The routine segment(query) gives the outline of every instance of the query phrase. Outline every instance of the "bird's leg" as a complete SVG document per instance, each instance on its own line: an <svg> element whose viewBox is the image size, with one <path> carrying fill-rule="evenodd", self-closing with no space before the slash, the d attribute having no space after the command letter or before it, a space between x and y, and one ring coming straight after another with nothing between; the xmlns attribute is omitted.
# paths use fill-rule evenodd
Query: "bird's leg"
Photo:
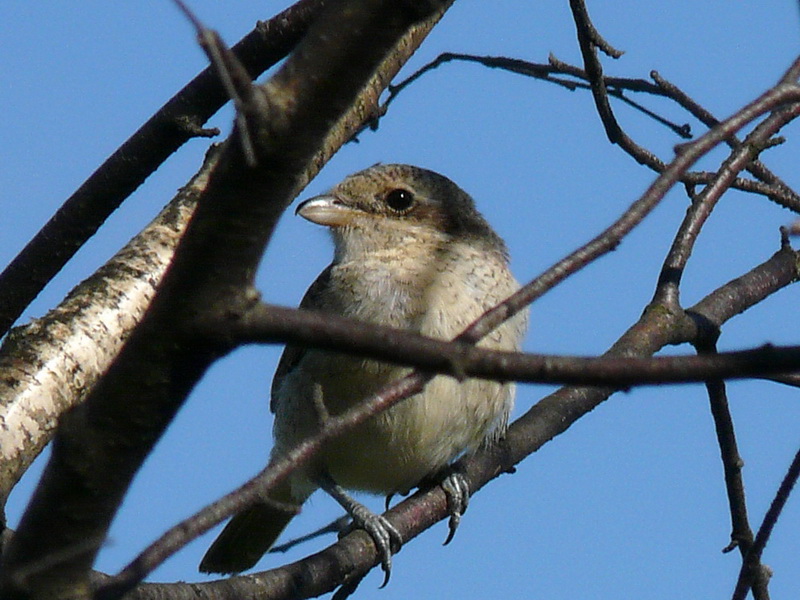
<svg viewBox="0 0 800 600"><path fill-rule="evenodd" d="M403 541L400 533L385 517L376 514L354 499L325 472L318 477L318 483L321 488L339 503L352 518L355 527L364 529L371 537L377 549L385 576L382 587L388 583L391 571L391 562L393 552L401 547Z"/></svg>
<svg viewBox="0 0 800 600"><path fill-rule="evenodd" d="M445 494L447 500L448 510L450 516L448 525L449 529L448 535L443 545L449 544L452 540L460 523L461 517L466 511L468 507L470 495L469 484L464 474L457 470L450 468L448 473L446 473L440 484Z"/></svg>

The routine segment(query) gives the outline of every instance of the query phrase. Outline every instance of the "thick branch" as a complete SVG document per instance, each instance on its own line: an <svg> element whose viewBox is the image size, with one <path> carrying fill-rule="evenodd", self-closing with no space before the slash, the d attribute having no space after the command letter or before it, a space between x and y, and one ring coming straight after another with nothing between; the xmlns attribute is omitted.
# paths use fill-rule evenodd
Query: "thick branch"
<svg viewBox="0 0 800 600"><path fill-rule="evenodd" d="M52 437L59 416L79 402L106 370L133 329L138 324L156 292L156 288L170 260L195 206L198 194L206 184L214 160L208 160L200 171L153 221L99 270L75 288L60 305L29 325L12 330L0 348L0 507L5 505L5 500L18 480Z"/></svg>
<svg viewBox="0 0 800 600"><path fill-rule="evenodd" d="M178 239L177 235L161 236L154 243L149 228L139 234L121 254L137 264L135 269L119 269L116 257L67 297L65 301L46 316L10 337L0 349L0 365L12 365L4 371L5 390L0 382L0 424L9 424L11 419L25 424L20 428L12 427L0 438L0 445L9 461L0 477L0 499L4 498L15 482L52 436L59 415L79 402L100 375L105 372L131 330L138 324L167 266L171 262ZM329 159L372 114L386 82L394 76L419 45L437 19L433 19L413 28L399 43L358 96L357 100L329 133L317 154L300 176L301 186L305 186ZM193 211L196 193L189 198L182 191L162 214L176 232L181 233ZM121 320L116 313L95 312L96 319L83 309L102 300L100 290L111 286L126 297L126 302L119 305ZM69 349L75 347L91 355L92 360L80 362L80 389L74 388ZM45 358L53 352L68 365L63 369L52 369L53 362ZM205 169L192 179L192 187L208 183ZM85 332L108 332L108 339L94 339ZM138 289L150 290L145 295L138 294ZM104 320L111 317L113 328ZM25 433L24 439L19 440L18 433Z"/></svg>
<svg viewBox="0 0 800 600"><path fill-rule="evenodd" d="M52 278L128 196L178 148L194 136L215 134L200 127L229 100L212 68L207 68L196 77L171 99L99 167L73 194L0 275L0 335L4 334L28 305ZM301 0L268 21L262 22L232 49L253 79L282 59L301 38L323 4L324 0Z"/></svg>
<svg viewBox="0 0 800 600"><path fill-rule="evenodd" d="M208 366L224 349L187 336L194 316L216 303L253 301L248 292L255 269L277 219L297 191L307 169L332 125L345 113L378 66L411 24L440 6L436 3L407 3L385 0L334 3L315 23L301 45L264 89L255 90L243 110L253 134L258 170L244 164L236 135L229 140L149 313L85 403L62 421L49 465L5 557L3 572L5 591L31 595L66 594L79 597L88 594L88 571L130 480L190 390Z"/></svg>

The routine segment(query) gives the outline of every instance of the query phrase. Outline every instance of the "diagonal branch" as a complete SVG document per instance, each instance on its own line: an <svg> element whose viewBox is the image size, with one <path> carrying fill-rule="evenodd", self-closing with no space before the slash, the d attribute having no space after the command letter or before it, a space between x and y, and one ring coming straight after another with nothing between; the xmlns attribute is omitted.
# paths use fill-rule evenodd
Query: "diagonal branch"
<svg viewBox="0 0 800 600"><path fill-rule="evenodd" d="M519 59L497 56L480 56L447 52L442 54L399 83L390 87L388 96L369 125L377 129L378 120L388 112L389 105L412 83L428 72L445 63L455 60L477 63L490 68L497 68L550 82L572 91L576 89L590 89L589 78L584 69L562 62L551 55L548 64L533 63ZM675 85L668 82L655 71L650 72L655 83L642 79L602 76L606 94L622 101L667 127L681 137L687 138L691 137L689 125L673 123L629 98L623 91L630 91L666 97L675 101L710 128L716 127L720 122ZM765 196L776 203L795 212L800 212L800 196L758 160L750 162L746 169L761 181L738 177L730 184L732 188ZM689 186L706 185L713 180L716 174L697 171L684 173L680 181ZM639 146L622 146L623 150L641 163L660 173L663 169L663 162L648 162L646 156L637 154ZM724 141L734 149L741 143L734 135ZM561 78L556 75L567 75L579 80Z"/></svg>
<svg viewBox="0 0 800 600"><path fill-rule="evenodd" d="M760 559L774 527L800 475L800 450L795 456L770 506L758 531L754 542L744 559L732 600L744 600L751 585L755 586L761 581L768 580L771 574L768 568L761 564Z"/></svg>
<svg viewBox="0 0 800 600"><path fill-rule="evenodd" d="M678 291L681 278L695 243L703 226L721 197L729 188L740 171L753 161L772 136L788 123L800 115L800 102L775 111L754 129L745 139L744 143L734 147L730 156L723 162L714 179L694 199L677 232L660 272L656 295L665 302L678 302Z"/></svg>
<svg viewBox="0 0 800 600"><path fill-rule="evenodd" d="M215 135L218 131L202 129L202 125L229 100L212 68L206 68L161 108L84 182L0 275L0 337L4 334L28 305L124 200L177 149L193 137ZM267 21L261 22L234 47L233 51L254 79L283 58L299 41L323 4L324 0L302 0Z"/></svg>
<svg viewBox="0 0 800 600"><path fill-rule="evenodd" d="M668 97L676 102L709 128L715 127L719 122L711 113L691 98L682 90L667 80L654 70L649 73L657 85ZM762 182L782 191L783 193L775 197L769 196L774 200L795 212L800 212L800 196L781 179L773 173L759 160L753 160L747 165L747 170ZM742 142L736 136L732 136L725 141L733 150ZM779 200L784 198L788 199L784 204Z"/></svg>
<svg viewBox="0 0 800 600"><path fill-rule="evenodd" d="M425 74L448 62L454 61L473 62L489 68L499 69L543 80L572 91L579 89L591 90L585 70L559 60L551 53L548 64L534 63L520 59L501 56L482 56L450 52L445 52L398 83L389 87L389 94L380 108L379 117L385 115L388 111L389 105L398 97L401 92ZM609 95L622 101L659 122L684 139L691 138L690 125L673 123L629 98L623 91L631 91L666 97L670 97L669 93L660 86L643 79L615 77L603 75L603 81ZM565 74L571 78L558 77ZM372 126L378 125L374 120Z"/></svg>
<svg viewBox="0 0 800 600"><path fill-rule="evenodd" d="M601 37L592 23L583 0L570 0L570 7L575 22L579 45L585 69L597 110L605 129L609 141L613 144L630 147L633 143L623 131L617 121L611 108L603 76L602 66L598 58L596 49L600 48L607 52L608 45ZM653 166L659 162L655 156L647 153L650 162ZM614 57L618 58L620 53Z"/></svg>
<svg viewBox="0 0 800 600"><path fill-rule="evenodd" d="M722 550L727 553L738 547L744 561L753 543L753 534L749 524L742 471L744 463L738 449L733 421L730 412L725 382L714 378L706 383L712 417L713 419L723 467L726 490L731 518L731 543ZM697 340L695 346L700 354L717 354L715 334ZM753 590L755 600L763 600L767 598L766 589L768 578L763 577L764 572L759 570ZM715 333L719 330L714 328Z"/></svg>
<svg viewBox="0 0 800 600"><path fill-rule="evenodd" d="M177 586L190 598L211 596L221 599L251 597L258 600L312 597L332 590L340 583L369 569L377 560L374 548L364 533L354 532L327 549L296 562L268 571L206 583L182 584L141 584L129 592L128 598L139 600L154 600ZM620 339L606 354L608 358L649 356L668 344L693 341L700 332L692 325L699 320L721 324L796 280L798 276L796 256L785 249L741 277L717 289L682 315L653 306ZM566 429L614 393L615 387L567 387L543 399L512 425L502 446L486 450L460 462L460 468L466 473L473 493L500 474L511 471L515 465ZM202 523L205 531L212 521L222 520L254 499L268 485L285 476L303 460L307 460L318 442L316 437L305 442L292 453L293 466L282 462L257 477L191 520L179 524L168 533L170 548L180 535ZM421 491L399 504L386 514L407 541L448 516L446 497L439 487ZM371 416L378 407L382 408L419 389L420 375L413 374L384 390L382 394L332 420L338 428L340 418L349 424ZM119 575L118 582L137 574L143 563L134 562ZM234 509L221 512L227 501L236 503ZM146 552L137 560L151 566ZM332 433L326 430L325 439Z"/></svg>
<svg viewBox="0 0 800 600"><path fill-rule="evenodd" d="M0 478L0 507L14 484L53 436L58 416L77 403L107 369L132 329L137 325L153 296L156 287L173 256L178 241L194 209L197 197L208 182L209 163L176 196L158 218L95 274L74 289L60 305L30 325L13 332L0 347L0 431L5 431L0 437L4 460ZM390 80L419 45L436 20L432 20L413 28L401 41L361 92L357 101L331 130L317 155L301 175L303 185L312 179L327 161L372 112L386 81ZM81 378L73 377L76 364L80 364ZM79 359L77 352L90 355L91 360ZM54 367L56 359L65 365L64 369ZM102 290L114 291L105 297ZM104 305L104 310L93 310Z"/></svg>
<svg viewBox="0 0 800 600"><path fill-rule="evenodd" d="M258 133L253 141L259 168L253 170L244 161L236 132L230 137L150 309L109 370L82 405L63 418L56 437L53 455L3 560L3 593L68 594L80 597L88 595L88 573L101 542L133 476L205 369L227 349L192 336L192 324L200 313L253 302L252 277L279 216L299 190L306 171L334 124L344 115L380 65L414 23L446 9L450 2L402 2L383 0L333 2L311 28L301 44L274 77L254 97L257 104L243 107L252 130ZM43 558L61 556L64 561L49 565Z"/></svg>
<svg viewBox="0 0 800 600"><path fill-rule="evenodd" d="M31 324L13 329L0 346L0 506L5 506L5 501L16 483L53 436L59 416L79 403L110 365L151 301L195 206L198 196L207 183L214 159L212 151L201 169L152 222L94 274L74 288L61 304Z"/></svg>

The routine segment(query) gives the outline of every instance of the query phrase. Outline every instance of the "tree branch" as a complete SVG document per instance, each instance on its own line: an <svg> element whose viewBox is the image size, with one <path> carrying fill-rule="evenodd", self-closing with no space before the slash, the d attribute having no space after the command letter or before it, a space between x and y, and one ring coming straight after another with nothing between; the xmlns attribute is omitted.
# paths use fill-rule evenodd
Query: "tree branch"
<svg viewBox="0 0 800 600"><path fill-rule="evenodd" d="M449 342L421 336L401 330L367 324L337 316L273 306L259 305L240 322L241 332L234 333L234 338L251 343L292 343L375 359L457 377L473 377L503 381L508 380L531 383L550 383L623 387L671 383L697 383L712 378L732 379L759 378L800 368L800 346L769 346L703 356L673 356L654 358L564 356L502 352L477 347L462 341ZM776 255L758 269L762 275L769 269L774 276L777 269L782 269L782 286L795 281L800 274L794 264L799 255L793 253L789 255ZM701 328L692 323L692 329L700 334Z"/></svg>
<svg viewBox="0 0 800 600"><path fill-rule="evenodd" d="M4 335L28 305L124 200L178 148L193 137L215 135L218 131L201 129L202 125L229 100L212 68L206 68L160 109L98 168L72 195L0 275L0 336ZM253 79L281 60L296 45L324 4L324 0L302 0L267 21L261 22L234 47L233 51Z"/></svg>
<svg viewBox="0 0 800 600"><path fill-rule="evenodd" d="M722 550L727 553L738 547L744 560L753 542L753 534L749 524L742 472L744 462L739 454L733 422L729 408L725 382L714 378L706 383L711 411L722 461L732 527L730 544ZM717 354L716 345L714 339L704 340L700 339L695 345L700 353ZM768 580L758 576L759 582L753 589L755 600L765 600L769 597L760 592L766 588Z"/></svg>
<svg viewBox="0 0 800 600"><path fill-rule="evenodd" d="M362 574L376 564L378 559L372 541L362 532L356 531L328 548L294 563L267 571L208 583L180 584L142 584L132 589L127 597L136 600L159 599L165 590L178 588L186 598L201 598L210 595L221 600L250 597L256 600L312 597L332 590L338 585ZM684 314L672 312L656 305L651 306L605 355L608 361L625 357L632 360L650 355L669 344L693 341L700 334L694 323L704 321L721 324L797 279L797 257L785 248L765 262L714 291ZM255 500L267 487L276 483L313 454L325 441L385 409L405 396L418 392L426 379L417 372L384 389L381 393L338 417L332 417L319 435L305 441L286 458L185 522L178 524L110 582L109 593L100 595L103 600L108 600L129 587L114 587L139 579L155 566L155 560L166 547L172 551ZM467 475L473 493L500 474L511 471L516 464L531 454L609 397L618 388L608 387L567 387L543 399L512 425L502 445L478 453L459 462L458 468ZM438 486L418 492L386 513L406 542L448 516L446 496Z"/></svg>
<svg viewBox="0 0 800 600"><path fill-rule="evenodd" d="M155 219L102 267L74 289L60 305L30 324L13 330L0 347L0 492L0 507L4 506L9 493L19 479L53 436L59 416L79 403L113 361L132 330L138 324L156 292L157 285L164 273L195 206L198 195L207 183L214 160L210 155L202 168Z"/></svg>
<svg viewBox="0 0 800 600"><path fill-rule="evenodd" d="M497 68L550 82L572 91L579 88L590 90L589 78L584 69L562 62L551 55L548 64L534 63L518 59L499 56L479 56L447 52L442 54L399 83L389 88L389 95L369 125L374 129L378 127L378 119L387 114L389 106L404 89L423 75L445 63L455 60L477 63L490 68ZM674 123L633 101L624 94L625 90L670 98L675 101L711 129L721 122L706 111L675 85L668 82L654 70L650 74L656 84L643 79L602 76L606 94L622 101L667 127L682 138L691 138L690 125ZM800 196L759 161L753 161L746 167L759 181L738 177L733 180L731 187L745 192L759 194L796 213L800 213ZM708 185L716 174L692 170L684 174L680 181L689 186ZM659 173L663 170L663 162L648 162L647 156L636 154L638 146L628 147L622 146L623 150L639 162ZM741 143L734 135L724 140L734 149ZM560 74L576 77L579 81L554 77Z"/></svg>
<svg viewBox="0 0 800 600"><path fill-rule="evenodd" d="M680 226L661 269L656 294L665 302L678 302L678 291L681 278L695 243L703 226L721 197L729 189L737 174L755 159L768 140L785 125L800 115L800 102L774 112L761 123L745 138L745 142L735 147L729 157L723 162L714 179L695 197Z"/></svg>
<svg viewBox="0 0 800 600"><path fill-rule="evenodd" d="M62 303L45 316L8 337L0 348L0 420L0 444L4 460L0 476L0 508L14 484L52 437L58 416L81 401L84 395L107 369L131 331L140 321L167 266L171 261L180 235L193 212L199 189L207 184L210 165L205 165L152 224L135 237L130 243L95 274L73 290ZM403 38L361 92L357 101L331 130L316 156L300 176L303 186L315 176L327 161L373 111L385 83L390 80L419 45L437 20L432 19L415 27ZM91 360L75 359L74 349L91 356ZM64 368L53 368L54 360L62 361ZM107 299L106 310L94 310ZM110 297L105 297L103 290L115 290ZM78 363L81 378L73 377ZM95 337L102 332L106 333L101 339Z"/></svg>
<svg viewBox="0 0 800 600"><path fill-rule="evenodd" d="M761 564L760 559L771 533L800 474L800 450L795 456L766 514L753 544L744 559L732 600L744 600L750 587L757 585L759 581L768 580L771 574L768 568Z"/></svg>
<svg viewBox="0 0 800 600"><path fill-rule="evenodd" d="M343 116L383 60L413 23L448 3L368 0L333 3L316 22L281 70L242 107L250 127L257 135L253 141L259 168L251 169L244 162L236 131L229 140L150 309L105 376L81 405L62 420L49 464L5 556L2 575L5 593L42 595L67 593L77 597L88 595L88 572L109 524L133 476L199 377L225 349L191 337L191 322L203 310L253 302L252 276L278 217L298 191L305 171L334 123ZM55 556L63 559L52 565L42 559Z"/></svg>
<svg viewBox="0 0 800 600"><path fill-rule="evenodd" d="M747 165L746 169L762 182L774 189L781 190L780 194L774 196L766 195L778 203L795 212L800 212L800 196L781 179L773 173L762 163L758 160L753 160ZM691 98L681 89L661 76L655 69L650 75L660 89L664 91L667 96L676 102L709 128L715 127L719 122L717 118ZM733 150L742 142L736 136L732 136L725 141Z"/></svg>

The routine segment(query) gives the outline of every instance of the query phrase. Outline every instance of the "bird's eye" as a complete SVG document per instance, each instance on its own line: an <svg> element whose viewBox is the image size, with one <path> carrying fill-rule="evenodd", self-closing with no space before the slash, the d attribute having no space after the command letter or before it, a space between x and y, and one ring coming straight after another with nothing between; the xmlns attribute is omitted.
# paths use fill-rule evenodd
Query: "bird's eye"
<svg viewBox="0 0 800 600"><path fill-rule="evenodd" d="M389 208L397 212L403 212L408 210L412 205L414 201L414 197L413 193L405 189L399 188L389 192L385 198L385 201Z"/></svg>

